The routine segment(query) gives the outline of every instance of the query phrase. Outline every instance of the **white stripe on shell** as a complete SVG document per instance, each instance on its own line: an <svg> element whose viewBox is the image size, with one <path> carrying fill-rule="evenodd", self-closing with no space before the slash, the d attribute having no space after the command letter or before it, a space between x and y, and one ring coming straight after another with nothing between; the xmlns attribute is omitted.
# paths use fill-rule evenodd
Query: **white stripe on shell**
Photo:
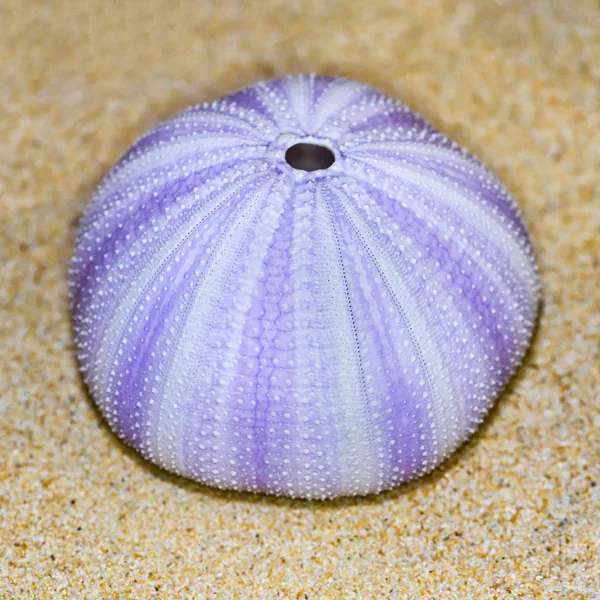
<svg viewBox="0 0 600 600"><path fill-rule="evenodd" d="M350 80L336 80L325 88L320 99L316 105L313 120L310 126L309 133L319 133L319 131L333 116L340 117L339 111L343 110L357 98L359 94L367 89L366 85Z"/></svg>
<svg viewBox="0 0 600 600"><path fill-rule="evenodd" d="M323 268L327 271L330 287L329 312L331 316L329 334L333 356L330 361L339 367L335 372L331 369L331 375L336 379L338 394L336 398L330 400L329 405L335 413L335 421L338 426L338 457L341 463L340 488L335 494L365 494L377 489L377 448L374 448L368 408L368 399L365 391L358 342L352 324L351 301L345 288L346 277L343 271L343 260L331 213L322 194L321 187L325 184L319 184L316 191L315 216L315 226L323 243Z"/></svg>
<svg viewBox="0 0 600 600"><path fill-rule="evenodd" d="M312 103L312 78L308 77L297 77L284 80L288 99L290 103L292 111L296 114L297 118L302 129L308 133L310 132L310 123L313 108Z"/></svg>

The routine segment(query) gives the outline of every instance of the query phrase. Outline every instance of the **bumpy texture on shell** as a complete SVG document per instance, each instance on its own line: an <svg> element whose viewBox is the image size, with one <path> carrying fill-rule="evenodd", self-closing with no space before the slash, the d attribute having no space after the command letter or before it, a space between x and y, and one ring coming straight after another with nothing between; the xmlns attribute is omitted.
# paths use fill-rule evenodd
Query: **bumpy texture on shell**
<svg viewBox="0 0 600 600"><path fill-rule="evenodd" d="M528 345L537 312L539 280L525 225L507 191L480 163L400 103L365 84L341 78L301 75L259 83L215 102L194 107L161 124L137 141L100 185L83 218L70 271L75 333L81 366L93 396L112 428L128 443L162 467L213 486L311 498L378 492L432 470L473 432L515 370ZM329 169L309 172L294 169L285 162L285 151L296 142L312 142L331 148L336 160Z"/></svg>

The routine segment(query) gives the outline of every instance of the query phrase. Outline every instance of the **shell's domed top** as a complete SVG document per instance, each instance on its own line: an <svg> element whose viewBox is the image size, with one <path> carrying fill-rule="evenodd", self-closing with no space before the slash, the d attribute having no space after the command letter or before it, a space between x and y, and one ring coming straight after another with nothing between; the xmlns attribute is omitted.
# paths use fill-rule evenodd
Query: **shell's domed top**
<svg viewBox="0 0 600 600"><path fill-rule="evenodd" d="M165 468L214 486L312 498L376 492L430 471L473 432L518 365L529 343L538 305L539 278L524 223L507 191L480 163L400 103L365 84L342 78L300 75L258 83L218 101L196 106L161 124L137 141L107 176L92 199L82 221L70 272L74 325L82 370L93 396L112 428L145 456Z"/></svg>

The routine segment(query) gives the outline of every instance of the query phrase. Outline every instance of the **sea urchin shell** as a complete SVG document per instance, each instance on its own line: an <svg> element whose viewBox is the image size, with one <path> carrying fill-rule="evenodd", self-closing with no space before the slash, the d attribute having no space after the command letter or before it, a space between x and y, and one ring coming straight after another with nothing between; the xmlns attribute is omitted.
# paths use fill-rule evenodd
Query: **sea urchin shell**
<svg viewBox="0 0 600 600"><path fill-rule="evenodd" d="M474 431L521 361L532 333L538 305L539 279L525 224L509 194L479 162L399 102L366 85L346 79L301 74L258 83L218 101L195 106L154 128L131 147L100 185L82 219L70 272L72 309L79 361L91 393L113 430L147 458L169 470L213 486L317 499L377 492L432 470Z"/></svg>

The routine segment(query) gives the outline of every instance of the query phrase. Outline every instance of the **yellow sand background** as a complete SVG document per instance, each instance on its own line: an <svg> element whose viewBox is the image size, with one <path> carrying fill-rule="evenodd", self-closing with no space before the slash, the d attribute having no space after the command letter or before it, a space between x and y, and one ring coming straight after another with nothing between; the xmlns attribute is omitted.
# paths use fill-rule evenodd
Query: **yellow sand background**
<svg viewBox="0 0 600 600"><path fill-rule="evenodd" d="M600 5L586 0L521 0L321 1L0 0L0 598L221 598L258 599L501 598L596 599L600 593L600 387L598 338L600 331ZM78 216L95 185L135 138L158 121L191 104L217 97L259 79L301 70L345 75L373 84L398 97L479 156L496 171L515 196L528 221L544 281L544 307L533 348L519 374L475 438L432 476L377 497L314 503L217 491L168 475L142 461L111 434L86 394L77 373L68 315L66 272Z"/></svg>

